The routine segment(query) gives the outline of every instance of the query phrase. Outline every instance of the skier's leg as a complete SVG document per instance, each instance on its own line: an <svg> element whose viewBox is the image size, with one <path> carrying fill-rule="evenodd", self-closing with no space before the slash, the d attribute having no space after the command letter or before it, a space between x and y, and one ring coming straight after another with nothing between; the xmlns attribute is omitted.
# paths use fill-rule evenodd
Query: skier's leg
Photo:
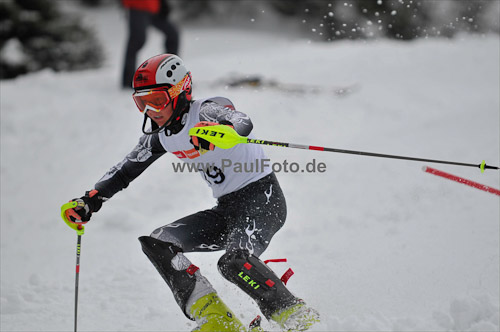
<svg viewBox="0 0 500 332"><path fill-rule="evenodd" d="M298 298L292 294L281 280L269 267L258 258L250 254L247 250L241 249L237 249L227 252L222 256L218 263L219 270L224 277L235 284L250 296L258 305L265 317L276 322L283 328L287 330L306 330L315 323L319 321L319 313L315 310L307 306L304 301Z"/></svg>
<svg viewBox="0 0 500 332"><path fill-rule="evenodd" d="M182 218L174 222L158 228L151 233L151 237L166 242L170 242L181 248L183 252L193 252L216 251L225 249L227 234L227 224L224 216L214 209L207 209Z"/></svg>
<svg viewBox="0 0 500 332"><path fill-rule="evenodd" d="M151 235L139 238L144 252L151 261L172 291L178 304L188 318L196 321L199 326L198 331L213 330L226 331L237 331L243 329L243 325L220 299L212 286L195 265L194 265L184 256L183 251L195 251L220 250L223 244L218 240L222 237L217 233L225 227L223 221L217 213L207 210L189 216L155 230Z"/></svg>
<svg viewBox="0 0 500 332"><path fill-rule="evenodd" d="M269 319L275 311L300 303L298 299L286 288L277 275L257 257L264 252L273 236L283 225L286 217L286 204L285 199L275 176L272 174L232 194L226 199L231 199L232 205L226 209L231 229L225 254L221 257L218 263L219 271L224 277L238 286L257 302L263 314ZM219 208L224 205L224 201L219 204Z"/></svg>
<svg viewBox="0 0 500 332"><path fill-rule="evenodd" d="M189 299L194 293L198 293L199 297L215 292L210 284L201 274L198 268L189 261L183 254L182 250L172 243L166 242L147 236L143 236L139 238L144 252L158 271L167 284L171 289L175 299L185 315L189 318L189 312L186 307Z"/></svg>
<svg viewBox="0 0 500 332"><path fill-rule="evenodd" d="M313 310L304 306L304 302L292 294L276 274L264 263L258 258L265 250L274 235L282 226L286 217L286 203L278 182L273 174L272 174L234 194L242 196L232 200L240 203L233 203L233 211L239 211L239 214L228 214L228 218L232 224L232 230L228 237L227 251L220 259L218 263L219 270L224 277L238 286L256 301L265 317L275 321L285 328L306 328L318 320L319 315ZM293 322L297 315L305 316L298 322Z"/></svg>
<svg viewBox="0 0 500 332"><path fill-rule="evenodd" d="M251 254L258 257L263 253L268 246L272 238L284 224L287 212L286 205L286 201L275 175L272 173L257 181L248 185L242 189L233 193L226 195L219 199L219 203L215 210L224 215L229 229L227 239L226 250L229 251L236 249L246 249Z"/></svg>

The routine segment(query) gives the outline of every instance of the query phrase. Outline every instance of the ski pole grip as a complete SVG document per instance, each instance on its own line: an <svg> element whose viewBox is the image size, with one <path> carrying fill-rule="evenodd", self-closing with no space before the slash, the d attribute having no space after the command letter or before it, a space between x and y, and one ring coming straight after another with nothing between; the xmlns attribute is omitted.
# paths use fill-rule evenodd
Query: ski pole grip
<svg viewBox="0 0 500 332"><path fill-rule="evenodd" d="M247 138L239 135L231 126L225 125L215 125L211 126L199 127L194 127L189 130L189 136L196 136L202 138L218 147L222 149L229 149L240 143L247 143Z"/></svg>
<svg viewBox="0 0 500 332"><path fill-rule="evenodd" d="M78 202L74 201L69 201L71 202L66 203L61 206L61 217L66 224L71 228L76 231L78 235L83 235L85 229L82 223L77 223L73 222L66 217L66 211L70 209L72 209L78 206Z"/></svg>

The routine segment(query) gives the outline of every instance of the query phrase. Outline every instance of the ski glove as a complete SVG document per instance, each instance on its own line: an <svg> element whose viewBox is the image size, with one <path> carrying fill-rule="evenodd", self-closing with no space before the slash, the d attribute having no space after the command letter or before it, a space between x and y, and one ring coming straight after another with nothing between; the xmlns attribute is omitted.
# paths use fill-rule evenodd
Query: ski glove
<svg viewBox="0 0 500 332"><path fill-rule="evenodd" d="M212 143L202 138L195 136L191 136L191 140L190 141L193 145L196 150L200 150L201 147L201 149L213 151L215 149L215 145ZM233 128L232 124L228 121L222 121L219 123L206 121L202 121L197 123L194 127L204 127L218 125L222 124L224 125L228 125Z"/></svg>
<svg viewBox="0 0 500 332"><path fill-rule="evenodd" d="M85 195L80 198L76 198L70 201L75 201L79 204L75 208L69 209L65 212L67 219L73 222L88 222L90 219L93 212L97 212L101 207L105 197L98 196L98 191L94 189L94 190L85 192Z"/></svg>

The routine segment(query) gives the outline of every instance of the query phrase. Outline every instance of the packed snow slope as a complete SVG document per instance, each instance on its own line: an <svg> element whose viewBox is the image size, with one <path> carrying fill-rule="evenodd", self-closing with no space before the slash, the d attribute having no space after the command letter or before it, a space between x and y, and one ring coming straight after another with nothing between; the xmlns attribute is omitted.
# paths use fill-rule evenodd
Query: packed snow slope
<svg viewBox="0 0 500 332"><path fill-rule="evenodd" d="M322 313L322 321L312 331L499 331L499 196L422 172L422 166L430 166L499 189L499 171L472 168L273 147L264 147L270 159L278 164L294 162L304 167L308 162L325 163L325 173L277 173L288 201L288 220L261 258L288 258L288 263L272 263L279 276L290 267L295 271L288 288ZM236 30L198 26L182 26L182 56L192 72L196 98L223 94L233 100L237 108L252 117L256 137L263 139L444 160L499 165L499 90L499 35L475 36L402 42L385 40L318 43L257 29ZM59 74L47 70L1 83L1 331L71 331L73 322L76 234L60 220L60 205L92 188L95 182L134 147L140 135L142 119L131 98L131 92L118 89L125 38L125 18L116 8L86 11L86 23L95 27L106 48L107 62L103 69ZM215 202L199 174L173 173L174 156L168 155L156 162L126 190L115 195L87 225L81 252L79 331L187 331L195 327L178 308L167 286L143 254L136 238L188 214L214 206ZM242 320L249 323L259 312L256 304L218 273L215 265L222 252L188 255ZM220 81L235 74L254 75L289 83L322 86L326 91L301 93L276 90L271 87L229 88ZM140 55L141 60L161 52L161 36L153 30ZM352 86L352 92L341 97L326 90ZM264 328L277 331L276 326L264 321Z"/></svg>

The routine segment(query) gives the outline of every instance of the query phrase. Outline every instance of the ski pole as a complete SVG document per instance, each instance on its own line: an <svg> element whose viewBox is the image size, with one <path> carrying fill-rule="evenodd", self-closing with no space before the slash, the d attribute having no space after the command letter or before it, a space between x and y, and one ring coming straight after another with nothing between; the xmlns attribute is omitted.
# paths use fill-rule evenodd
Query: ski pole
<svg viewBox="0 0 500 332"><path fill-rule="evenodd" d="M79 283L80 260L81 246L81 239L85 229L83 225L87 222L76 223L71 221L67 218L65 214L66 210L74 208L78 206L78 201L72 201L64 204L61 208L61 217L70 228L74 229L77 233L76 259L75 287L75 292L74 315L74 332L77 332L78 303Z"/></svg>
<svg viewBox="0 0 500 332"><path fill-rule="evenodd" d="M74 317L74 332L77 332L77 323L78 305L78 301L79 279L80 261L81 243L81 239L82 237L79 233L77 236L76 258L76 264L75 285L75 296ZM83 226L79 225L80 228L83 228Z"/></svg>
<svg viewBox="0 0 500 332"><path fill-rule="evenodd" d="M485 169L500 169L499 167L487 165L484 160L479 164L464 163L460 162L418 158L395 155L349 150L315 146L296 144L256 139L240 136L232 127L225 125L213 125L215 126L201 127L194 127L189 130L189 136L197 136L206 140L212 143L216 146L223 149L228 149L242 143L266 145L282 147L321 151L341 153L360 155L366 156L397 159L415 161L428 162L471 167L479 167L483 173Z"/></svg>

